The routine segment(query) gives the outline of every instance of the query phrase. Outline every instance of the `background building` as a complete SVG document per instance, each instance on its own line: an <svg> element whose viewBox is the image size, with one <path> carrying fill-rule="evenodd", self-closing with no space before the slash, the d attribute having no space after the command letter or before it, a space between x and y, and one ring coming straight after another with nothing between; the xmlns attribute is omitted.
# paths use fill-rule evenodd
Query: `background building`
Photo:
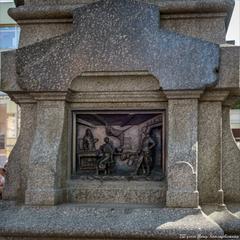
<svg viewBox="0 0 240 240"><path fill-rule="evenodd" d="M234 109L232 110L231 111L231 127L233 131L233 134L236 140L239 147L240 147L240 109Z"/></svg>
<svg viewBox="0 0 240 240"><path fill-rule="evenodd" d="M240 45L240 0L235 0L235 7L230 24L227 35L227 40L230 41L234 41L236 45ZM240 102L236 107L236 109L231 110L231 126L233 130L233 134L237 142L239 147L240 147Z"/></svg>
<svg viewBox="0 0 240 240"><path fill-rule="evenodd" d="M0 92L0 168L4 165L16 141L17 137L19 133L19 128L20 110L18 106L13 102L9 98L6 94ZM14 21L8 16L7 12L9 8L15 6L13 2L14 1L0 0L0 52L17 48L18 46L20 29Z"/></svg>

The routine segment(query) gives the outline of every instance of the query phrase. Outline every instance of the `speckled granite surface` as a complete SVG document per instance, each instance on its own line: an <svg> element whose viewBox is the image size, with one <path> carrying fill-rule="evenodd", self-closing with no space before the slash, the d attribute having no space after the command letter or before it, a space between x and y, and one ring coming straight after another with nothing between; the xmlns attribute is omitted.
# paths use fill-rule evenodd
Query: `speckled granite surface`
<svg viewBox="0 0 240 240"><path fill-rule="evenodd" d="M67 90L73 79L79 76L84 72L109 71L147 71L156 77L159 81L161 87L166 90L178 89L197 89L212 85L217 81L217 70L219 66L219 48L216 44L182 35L160 28L160 22L159 7L154 5L144 3L131 0L107 0L91 4L75 9L73 15L74 30L73 31L51 39L40 42L17 50L16 59L18 77L18 83L22 89L30 91L63 91Z"/></svg>
<svg viewBox="0 0 240 240"><path fill-rule="evenodd" d="M239 95L239 48L235 46L218 45L225 42L226 29L233 7L233 0L148 0L144 1L108 0L82 6L82 0L25 0L24 5L9 11L21 27L20 49L2 54L2 64L5 72L2 76L0 88L22 107L24 121L21 127L21 134L10 158L9 171L4 196L6 200L18 200L26 205L16 205L5 202L0 203L0 240L32 240L87 239L177 239L181 237L196 239L198 233L206 239L219 239L224 233L239 234L239 211L236 207L229 210L225 208L219 209L224 204L224 192L226 192L225 201L234 201L239 203L239 152L231 135L223 131L223 122L228 111L224 104ZM71 111L82 110L121 110L126 111L162 109L166 112L166 128L165 136L168 140L166 148L166 184L161 188L160 184L141 185L131 182L132 188L124 188L129 183L117 182L115 190L113 184L99 188L87 182L69 181L71 177ZM159 206L139 205L129 205L136 202L152 204L156 203L176 208L163 208ZM203 212L195 207L218 203L218 207L203 207ZM114 205L98 205L99 201L105 203L114 202ZM90 0L83 1L88 4L96 1ZM63 202L68 204L52 206ZM78 202L77 206L69 202ZM21 5L24 1L16 1Z"/></svg>

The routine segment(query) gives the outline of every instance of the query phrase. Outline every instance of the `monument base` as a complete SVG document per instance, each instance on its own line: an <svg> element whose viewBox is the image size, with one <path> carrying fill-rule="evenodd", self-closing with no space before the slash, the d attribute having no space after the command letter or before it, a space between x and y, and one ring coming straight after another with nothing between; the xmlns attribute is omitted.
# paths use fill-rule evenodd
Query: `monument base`
<svg viewBox="0 0 240 240"><path fill-rule="evenodd" d="M2 201L0 204L1 215L0 228L0 240L27 239L35 240L42 239L73 239L147 239L197 239L197 236L206 239L220 239L224 236L224 232L221 227L204 214L200 208L190 208L180 209L165 208L155 205L105 204L65 204L49 207L36 207L16 205L14 202Z"/></svg>

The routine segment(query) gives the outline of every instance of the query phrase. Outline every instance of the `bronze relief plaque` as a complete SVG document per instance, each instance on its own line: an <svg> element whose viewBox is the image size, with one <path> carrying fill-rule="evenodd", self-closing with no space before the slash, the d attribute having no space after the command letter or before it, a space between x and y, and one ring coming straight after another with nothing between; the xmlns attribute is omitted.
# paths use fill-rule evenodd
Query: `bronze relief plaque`
<svg viewBox="0 0 240 240"><path fill-rule="evenodd" d="M111 112L113 111L77 112L73 112L73 177L92 179L121 179L125 178L135 180L141 179L150 180L159 180L163 179L164 173L164 112L144 111L141 112L137 111L128 112L120 111Z"/></svg>

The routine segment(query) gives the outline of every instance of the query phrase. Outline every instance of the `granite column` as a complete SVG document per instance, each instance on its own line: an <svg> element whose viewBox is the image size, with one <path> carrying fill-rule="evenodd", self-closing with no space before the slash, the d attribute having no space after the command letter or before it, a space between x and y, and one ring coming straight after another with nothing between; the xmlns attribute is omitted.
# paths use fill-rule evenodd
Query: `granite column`
<svg viewBox="0 0 240 240"><path fill-rule="evenodd" d="M167 201L166 203L168 207L198 207L199 203L199 196L197 188L198 151L198 100L202 92L203 91L168 91L170 92L165 92L168 99L168 150L167 173L168 188L167 193Z"/></svg>
<svg viewBox="0 0 240 240"><path fill-rule="evenodd" d="M31 205L54 205L63 201L62 179L63 175L62 151L63 145L64 126L66 119L66 105L65 101L66 93L38 93L33 95L37 102L37 124L30 155L29 170L28 185L25 198L25 203Z"/></svg>

